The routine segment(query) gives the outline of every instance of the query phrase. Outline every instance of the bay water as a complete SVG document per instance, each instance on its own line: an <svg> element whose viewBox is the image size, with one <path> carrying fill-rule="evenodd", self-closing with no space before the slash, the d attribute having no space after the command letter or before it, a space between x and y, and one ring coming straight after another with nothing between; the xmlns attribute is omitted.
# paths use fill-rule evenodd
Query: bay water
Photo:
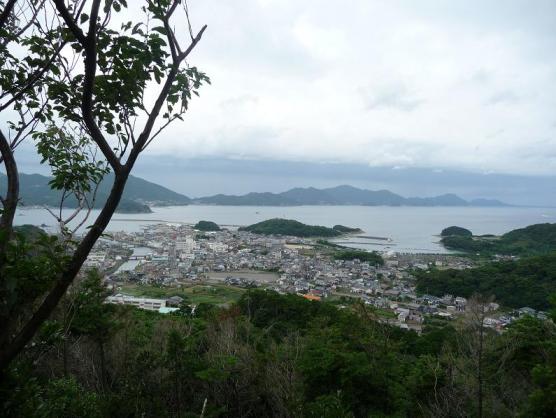
<svg viewBox="0 0 556 418"><path fill-rule="evenodd" d="M556 208L516 207L404 207L368 206L300 206L290 207L248 206L221 206L192 205L186 206L152 207L153 214L115 214L107 229L108 232L124 231L129 232L140 232L144 226L161 222L194 224L200 220L212 221L224 227L236 228L273 218L293 219L307 224L331 227L338 224L360 228L363 232L334 241L353 247L372 250L418 253L443 253L447 251L439 244L439 234L443 228L453 225L461 226L469 229L475 234L502 234L514 229L537 223L556 222ZM41 225L47 230L56 231L55 219L43 208L20 208L14 221L18 225L26 224ZM98 214L99 210L93 210L87 222L92 223Z"/></svg>

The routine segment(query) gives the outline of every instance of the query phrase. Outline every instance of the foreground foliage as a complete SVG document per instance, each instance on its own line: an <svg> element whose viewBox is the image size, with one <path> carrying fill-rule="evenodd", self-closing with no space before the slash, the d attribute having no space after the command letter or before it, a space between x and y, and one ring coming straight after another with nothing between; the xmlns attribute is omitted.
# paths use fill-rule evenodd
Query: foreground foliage
<svg viewBox="0 0 556 418"><path fill-rule="evenodd" d="M70 417L74 416L211 417L362 417L477 416L477 387L476 328L466 322L450 323L443 320L429 320L422 336L377 322L373 310L357 303L344 310L327 303L311 302L299 297L255 290L244 294L238 303L224 310L210 305L198 305L194 317L185 305L178 313L167 316L126 307L102 304L105 293L94 271L80 286L72 291L54 317L42 329L36 341L10 370L0 387L4 416ZM486 331L482 340L483 377L481 381L483 416L551 416L555 411L551 396L556 380L556 330L552 323L526 317L501 336Z"/></svg>
<svg viewBox="0 0 556 418"><path fill-rule="evenodd" d="M42 1L22 0L0 0L0 112L4 122L0 128L0 162L6 187L0 190L0 324L0 375L6 370L45 325L74 281L93 247L104 231L117 209L124 212L150 212L143 203L121 200L135 163L152 142L174 121L183 119L193 97L199 95L200 86L210 83L208 76L187 62L206 29L206 24L194 35L186 3L179 0L145 0L128 4L125 0ZM19 163L20 156L14 152L20 144L32 139L36 146L36 152L51 174L43 190L35 190L43 205L55 200L54 208L47 208L59 230L60 240L37 242L34 248L18 238L13 224L17 206L21 203ZM186 45L174 29L177 20L183 30L189 32ZM75 239L76 231L88 224L80 240ZM94 208L100 209L94 220L89 218ZM103 195L99 190L104 179L107 192ZM76 208L68 214L62 209L67 206Z"/></svg>

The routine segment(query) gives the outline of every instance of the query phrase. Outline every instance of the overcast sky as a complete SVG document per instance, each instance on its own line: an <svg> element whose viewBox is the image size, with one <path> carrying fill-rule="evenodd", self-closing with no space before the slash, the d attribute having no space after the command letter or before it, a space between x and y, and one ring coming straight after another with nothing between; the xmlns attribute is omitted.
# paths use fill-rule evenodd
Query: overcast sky
<svg viewBox="0 0 556 418"><path fill-rule="evenodd" d="M235 1L191 0L190 7L194 28L206 23L209 29L189 62L210 74L213 84L202 89L200 98L193 103L184 123L175 124L150 149L149 153L187 157L223 156L237 158L330 162L352 162L373 165L457 168L472 171L530 174L556 174L556 0L377 1L367 0L239 0Z"/></svg>
<svg viewBox="0 0 556 418"><path fill-rule="evenodd" d="M188 61L210 75L213 84L202 88L200 98L194 98L184 122L176 122L152 144L135 169L135 174L190 195L255 191L280 191L303 185L325 186L349 182L370 188L391 187L393 191L413 195L459 191L467 197L499 197L521 203L556 204L556 189L546 193L556 174L556 0L341 0L188 0L194 31L206 23L209 28ZM527 180L519 190L511 188L516 177L500 177L492 183L474 175L453 184L442 180L453 170L462 173L544 176ZM30 143L18 150L21 172L45 172L47 168L39 166ZM397 169L424 168L439 175L421 177L425 171L409 171L390 184L374 168ZM174 22L185 43L187 30L184 20ZM118 18L128 19L133 10ZM530 184L538 184L535 193Z"/></svg>

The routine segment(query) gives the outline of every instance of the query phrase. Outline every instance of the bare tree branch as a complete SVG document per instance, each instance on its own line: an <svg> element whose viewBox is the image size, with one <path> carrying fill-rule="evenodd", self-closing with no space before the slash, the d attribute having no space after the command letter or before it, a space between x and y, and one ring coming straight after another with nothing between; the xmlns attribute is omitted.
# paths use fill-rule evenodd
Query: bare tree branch
<svg viewBox="0 0 556 418"><path fill-rule="evenodd" d="M59 12L70 29L84 48L85 58L85 64L84 87L81 109L83 114L84 122L92 138L98 145L104 155L115 172L121 171L122 166L119 160L104 137L94 118L93 111L93 99L94 81L96 73L97 63L96 34L98 16L101 0L94 0L91 9L89 21L89 29L86 37L73 19L65 5L63 0L54 0L54 1Z"/></svg>
<svg viewBox="0 0 556 418"><path fill-rule="evenodd" d="M53 0L60 15L70 30L77 40L83 45L86 43L86 39L85 35L81 29L77 24L69 11L65 5L64 0Z"/></svg>
<svg viewBox="0 0 556 418"><path fill-rule="evenodd" d="M149 139L155 122L166 99L173 83L178 72L180 63L189 55L201 39L203 34L208 25L204 25L186 50L178 56L178 62L172 66L161 91L151 110L143 131L139 136L136 144L132 149L128 160L125 165L126 170L130 170L140 152L144 149L145 145Z"/></svg>
<svg viewBox="0 0 556 418"><path fill-rule="evenodd" d="M96 184L92 197L91 202L88 201L86 197L85 196L85 201L87 206L87 210L85 215L81 222L73 229L72 234L73 235L83 226L88 219L92 210L94 209L94 206L99 186L100 186L100 182Z"/></svg>

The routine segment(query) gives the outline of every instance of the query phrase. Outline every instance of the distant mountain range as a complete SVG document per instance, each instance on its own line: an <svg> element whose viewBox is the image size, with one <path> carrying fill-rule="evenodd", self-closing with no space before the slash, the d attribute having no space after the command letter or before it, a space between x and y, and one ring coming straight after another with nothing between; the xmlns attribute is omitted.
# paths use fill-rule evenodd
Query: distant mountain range
<svg viewBox="0 0 556 418"><path fill-rule="evenodd" d="M448 194L432 197L412 197L406 198L387 190L372 191L345 185L322 189L311 188L296 188L280 193L250 193L240 196L219 194L212 196L193 199L193 203L212 205L229 205L238 206L243 205L268 206L328 205L352 205L375 206L472 206L493 207L510 206L497 200L485 199L479 199L467 201L454 194Z"/></svg>
<svg viewBox="0 0 556 418"><path fill-rule="evenodd" d="M127 182L125 190L117 210L121 213L147 213L151 212L149 205L185 205L191 203L191 199L185 196L158 185L134 176L130 176ZM50 177L37 174L20 174L20 205L25 206L46 206L55 207L59 205L62 192L51 189L49 185ZM113 181L113 174L108 174L99 186L95 202L95 208L102 207L106 201ZM6 188L6 176L0 172L0 195L4 195ZM77 207L77 199L67 199L64 206L71 208Z"/></svg>
<svg viewBox="0 0 556 418"><path fill-rule="evenodd" d="M493 207L510 206L497 200L481 199L467 201L454 194L448 194L432 197L412 197L406 198L387 190L372 191L345 185L323 189L311 188L296 188L280 193L250 193L238 196L221 194L193 199L164 187L130 175L117 212L138 213L150 212L149 206L162 206L195 204L241 206L289 206L312 205L352 205L375 206L474 206ZM49 189L49 177L36 174L20 174L20 192L21 204L25 206L59 206L61 192ZM95 207L101 207L107 199L113 178L110 173L99 186ZM5 176L0 173L0 195L4 194L6 185ZM64 205L68 207L76 207L77 201L68 199Z"/></svg>

